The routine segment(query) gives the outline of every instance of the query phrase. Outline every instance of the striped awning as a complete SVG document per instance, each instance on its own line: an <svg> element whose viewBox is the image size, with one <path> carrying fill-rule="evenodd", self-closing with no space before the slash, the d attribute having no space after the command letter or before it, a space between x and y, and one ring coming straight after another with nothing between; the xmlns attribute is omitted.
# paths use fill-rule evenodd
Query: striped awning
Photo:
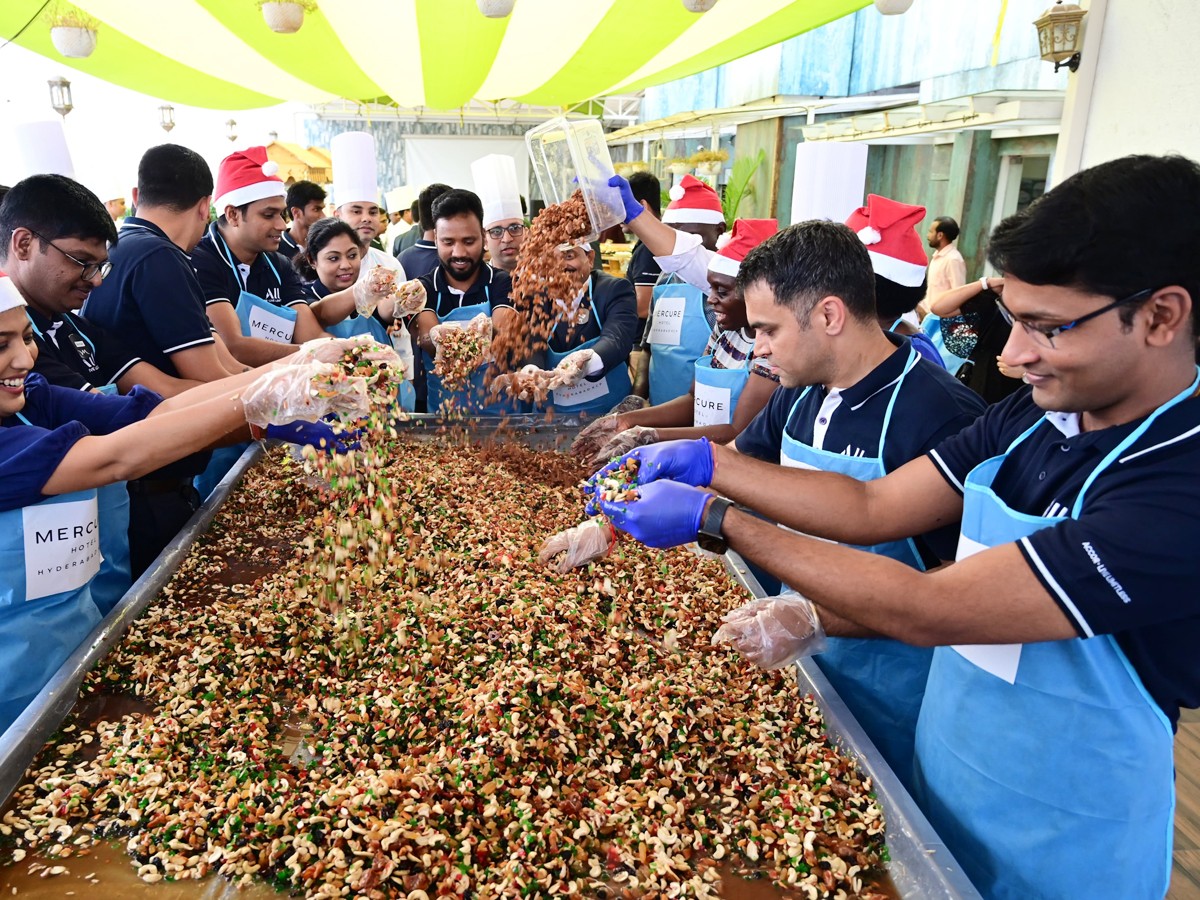
<svg viewBox="0 0 1200 900"><path fill-rule="evenodd" d="M64 4L37 0L4 0L0 5L0 37L96 77L173 103L230 110L269 106L285 101L318 103L340 98L358 102L379 101L407 108L456 109L473 100L512 100L540 106L566 106L606 94L631 92L717 66L844 16L868 4L870 0L722 0L705 15L690 13L679 0L518 0L508 19L487 19L479 13L475 0L319 0L296 34L278 34L268 29L256 0L77 0L73 5L99 22L96 52L86 59L63 59L51 44L49 13Z"/></svg>

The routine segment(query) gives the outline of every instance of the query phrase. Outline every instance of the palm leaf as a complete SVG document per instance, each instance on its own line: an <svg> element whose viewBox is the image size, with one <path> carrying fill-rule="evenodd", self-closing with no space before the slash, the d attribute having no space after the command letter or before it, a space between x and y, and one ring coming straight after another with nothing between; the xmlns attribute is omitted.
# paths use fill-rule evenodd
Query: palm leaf
<svg viewBox="0 0 1200 900"><path fill-rule="evenodd" d="M766 163L766 151L760 148L757 155L752 157L740 157L735 160L725 190L723 205L727 228L732 229L740 206L744 199L753 194L753 187L751 183L758 169Z"/></svg>

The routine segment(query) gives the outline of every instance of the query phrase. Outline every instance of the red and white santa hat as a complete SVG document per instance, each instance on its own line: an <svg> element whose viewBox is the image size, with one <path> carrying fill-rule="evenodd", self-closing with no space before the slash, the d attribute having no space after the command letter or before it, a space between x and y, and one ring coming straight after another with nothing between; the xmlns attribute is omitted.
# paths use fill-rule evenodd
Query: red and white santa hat
<svg viewBox="0 0 1200 900"><path fill-rule="evenodd" d="M926 217L926 208L897 201L871 193L867 198L867 205L854 211L845 222L859 237L867 247L875 274L903 286L918 287L925 278L928 262L922 240L915 228Z"/></svg>
<svg viewBox="0 0 1200 900"><path fill-rule="evenodd" d="M731 239L710 259L708 270L735 278L740 270L740 265L750 251L779 231L777 219L737 219L734 224Z"/></svg>
<svg viewBox="0 0 1200 900"><path fill-rule="evenodd" d="M714 189L705 182L690 175L685 175L678 184L672 187L669 192L671 200L661 219L665 224L719 224L725 221L720 198Z"/></svg>
<svg viewBox="0 0 1200 900"><path fill-rule="evenodd" d="M279 165L268 160L265 146L254 146L232 153L221 161L216 181L214 206L220 216L228 206L239 206L259 200L277 197L284 198L287 192L286 186L277 175Z"/></svg>
<svg viewBox="0 0 1200 900"><path fill-rule="evenodd" d="M6 312L12 309L26 306L27 304L21 293L8 275L0 270L0 313Z"/></svg>

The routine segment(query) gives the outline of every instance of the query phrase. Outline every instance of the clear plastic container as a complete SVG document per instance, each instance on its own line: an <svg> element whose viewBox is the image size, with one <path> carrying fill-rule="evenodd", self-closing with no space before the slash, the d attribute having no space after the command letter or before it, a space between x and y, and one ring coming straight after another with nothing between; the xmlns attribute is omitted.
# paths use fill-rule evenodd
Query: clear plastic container
<svg viewBox="0 0 1200 900"><path fill-rule="evenodd" d="M600 121L595 119L572 120L559 116L525 133L526 143L540 189L547 205L564 202L577 190L581 190L594 231L586 240L594 240L606 229L624 221L624 211L619 190L608 186L608 181L615 173Z"/></svg>

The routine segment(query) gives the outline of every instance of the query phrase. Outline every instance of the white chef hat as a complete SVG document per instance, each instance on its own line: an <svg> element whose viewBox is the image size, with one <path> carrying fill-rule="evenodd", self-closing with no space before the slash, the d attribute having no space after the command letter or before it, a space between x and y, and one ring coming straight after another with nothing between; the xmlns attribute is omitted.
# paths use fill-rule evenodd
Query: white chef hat
<svg viewBox="0 0 1200 900"><path fill-rule="evenodd" d="M471 167L475 190L482 202L484 214L483 225L485 229L500 221L524 218L517 179L515 162L510 155L490 154L472 162Z"/></svg>
<svg viewBox="0 0 1200 900"><path fill-rule="evenodd" d="M0 272L0 313L6 312L14 308L23 307L27 305L25 300L9 276L3 272Z"/></svg>
<svg viewBox="0 0 1200 900"><path fill-rule="evenodd" d="M375 142L372 134L354 131L337 134L330 143L333 173L334 207L339 208L351 202L379 203L379 196Z"/></svg>

